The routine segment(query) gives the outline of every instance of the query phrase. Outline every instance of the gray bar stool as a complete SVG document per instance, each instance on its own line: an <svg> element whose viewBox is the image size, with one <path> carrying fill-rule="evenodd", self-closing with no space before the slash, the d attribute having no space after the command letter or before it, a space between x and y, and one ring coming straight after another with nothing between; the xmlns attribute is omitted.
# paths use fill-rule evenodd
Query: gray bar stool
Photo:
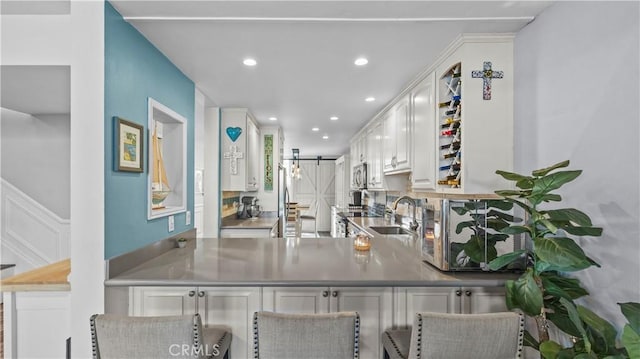
<svg viewBox="0 0 640 359"><path fill-rule="evenodd" d="M360 320L357 312L343 312L323 314L288 314L268 312L255 312L254 317L254 359L309 359L318 358L359 359L359 338Z"/></svg>
<svg viewBox="0 0 640 359"><path fill-rule="evenodd" d="M524 321L523 315L513 312L507 312L480 314L458 314L419 312L414 319L413 328L404 330L389 330L384 332L382 338L385 358L396 359L442 358L453 359L505 359L522 358L523 353Z"/></svg>
<svg viewBox="0 0 640 359"><path fill-rule="evenodd" d="M177 357L184 358L200 358L211 357L228 358L228 351L231 341L231 335L226 330L212 327L203 328L199 314L178 316L148 317L130 317L105 314L101 315L95 314L90 319L93 355L93 359L152 358L160 358L173 359Z"/></svg>

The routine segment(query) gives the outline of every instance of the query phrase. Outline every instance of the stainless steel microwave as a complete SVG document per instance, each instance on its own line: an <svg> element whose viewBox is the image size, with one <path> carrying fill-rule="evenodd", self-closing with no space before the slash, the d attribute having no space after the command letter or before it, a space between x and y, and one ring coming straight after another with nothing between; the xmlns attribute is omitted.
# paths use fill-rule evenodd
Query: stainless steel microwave
<svg viewBox="0 0 640 359"><path fill-rule="evenodd" d="M353 168L352 185L352 189L367 189L367 163L362 163L354 166Z"/></svg>
<svg viewBox="0 0 640 359"><path fill-rule="evenodd" d="M497 218L522 218L518 207L506 209L496 201L490 200L467 200L433 199L429 198L422 209L421 250L422 259L439 269L445 271L489 271L488 262L497 256L522 249L524 244L522 236L505 235L500 233L495 229L505 224ZM516 262L504 271L518 271L524 268L524 259L520 262Z"/></svg>

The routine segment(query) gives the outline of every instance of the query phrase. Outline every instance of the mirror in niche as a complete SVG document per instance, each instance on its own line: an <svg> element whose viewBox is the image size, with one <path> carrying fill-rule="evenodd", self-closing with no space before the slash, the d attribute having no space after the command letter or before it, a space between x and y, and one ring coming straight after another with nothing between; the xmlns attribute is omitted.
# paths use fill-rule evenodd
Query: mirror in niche
<svg viewBox="0 0 640 359"><path fill-rule="evenodd" d="M150 97L148 103L148 110L149 146L148 153L149 157L148 186L148 219L158 218L186 211L187 177L187 122L184 117Z"/></svg>

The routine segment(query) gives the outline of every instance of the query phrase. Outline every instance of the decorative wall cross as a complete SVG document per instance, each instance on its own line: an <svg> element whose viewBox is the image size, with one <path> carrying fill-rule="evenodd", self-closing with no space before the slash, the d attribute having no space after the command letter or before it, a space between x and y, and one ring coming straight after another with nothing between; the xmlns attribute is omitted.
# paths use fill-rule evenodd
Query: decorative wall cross
<svg viewBox="0 0 640 359"><path fill-rule="evenodd" d="M238 173L238 159L242 159L244 155L243 153L238 151L238 146L236 145L231 145L229 149L229 152L225 152L224 154L224 158L226 159L230 159L230 171L232 175L237 175Z"/></svg>
<svg viewBox="0 0 640 359"><path fill-rule="evenodd" d="M491 100L491 78L503 78L503 71L492 71L492 62L483 62L483 70L481 71L475 70L477 71L472 71L472 78L483 78L483 100Z"/></svg>

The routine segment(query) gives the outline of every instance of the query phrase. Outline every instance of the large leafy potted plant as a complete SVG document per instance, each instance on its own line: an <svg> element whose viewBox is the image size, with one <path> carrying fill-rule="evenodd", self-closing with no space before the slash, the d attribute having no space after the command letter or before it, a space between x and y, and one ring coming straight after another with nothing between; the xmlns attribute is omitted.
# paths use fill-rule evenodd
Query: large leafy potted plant
<svg viewBox="0 0 640 359"><path fill-rule="evenodd" d="M636 303L625 303L620 306L630 323L623 335L623 343L627 349L616 347L616 328L585 307L576 304L574 300L589 294L578 279L567 277L566 273L579 271L599 264L588 257L572 237L579 236L601 236L602 228L594 227L588 215L575 208L550 209L550 202L561 202L561 195L552 192L581 175L581 170L561 170L569 165L569 161L563 161L547 168L532 171L530 176L496 170L497 174L510 181L514 181L517 189L496 191L506 201L522 208L528 214L525 223L514 223L499 230L504 234L525 234L530 238L529 245L524 249L497 257L489 263L490 269L497 270L525 257L526 269L518 279L506 282L506 301L509 309L516 309L535 319L538 333L538 340L526 332L525 344L538 349L544 358L640 358L640 306ZM573 347L565 348L549 338L549 321L559 329L573 338Z"/></svg>

